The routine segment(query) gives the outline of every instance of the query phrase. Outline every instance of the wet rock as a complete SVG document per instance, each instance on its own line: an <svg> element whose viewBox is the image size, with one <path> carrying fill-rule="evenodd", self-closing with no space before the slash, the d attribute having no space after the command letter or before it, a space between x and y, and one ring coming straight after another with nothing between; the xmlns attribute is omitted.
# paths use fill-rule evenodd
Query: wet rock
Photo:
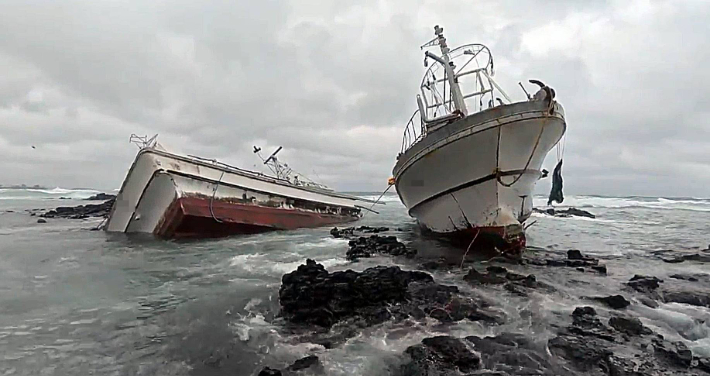
<svg viewBox="0 0 710 376"><path fill-rule="evenodd" d="M405 350L405 354L409 356L409 360L402 365L397 374L402 376L447 375L451 375L463 373L468 374L478 368L481 360L479 356L470 350L462 340L449 336L438 336L436 337L426 338L418 345L411 346Z"/></svg>
<svg viewBox="0 0 710 376"><path fill-rule="evenodd" d="M486 268L487 271L491 273L497 274L501 274L506 273L509 271L504 267L492 265Z"/></svg>
<svg viewBox="0 0 710 376"><path fill-rule="evenodd" d="M111 199L100 204L93 204L81 205L74 207L57 207L56 209L48 211L39 215L40 217L49 218L83 219L91 217L108 217L110 211L115 200Z"/></svg>
<svg viewBox="0 0 710 376"><path fill-rule="evenodd" d="M354 229L354 227L351 227L340 229L338 227L334 227L334 228L330 230L330 234L335 238L347 238L353 235Z"/></svg>
<svg viewBox="0 0 710 376"><path fill-rule="evenodd" d="M416 250L407 248L403 243L399 242L395 236L385 236L373 235L369 237L360 237L349 242L349 249L346 253L346 257L348 260L355 261L360 258L369 258L376 254L386 254L396 256L404 256L410 258L414 257L416 254Z"/></svg>
<svg viewBox="0 0 710 376"><path fill-rule="evenodd" d="M613 355L612 351L608 349L606 343L594 338L588 338L572 335L561 335L549 340L548 345L551 353L569 361L572 366L581 371L586 371L595 370L601 368L600 364L605 363L607 358Z"/></svg>
<svg viewBox="0 0 710 376"><path fill-rule="evenodd" d="M627 307L631 304L628 300L621 295L611 295L613 296L601 297L590 297L590 299L601 302L613 309L622 309Z"/></svg>
<svg viewBox="0 0 710 376"><path fill-rule="evenodd" d="M298 371L308 370L307 369L313 370L316 369L322 372L322 366L318 357L314 355L311 355L295 361L295 362L283 370L276 369L268 367L264 367L257 376L280 376L297 375L302 374Z"/></svg>
<svg viewBox="0 0 710 376"><path fill-rule="evenodd" d="M517 295L524 296L528 295L528 289L543 289L550 293L556 290L551 286L538 281L533 274L525 275L509 272L505 268L497 266L488 266L488 273L482 273L473 268L462 278L473 285L488 285L505 284L504 288L508 291ZM503 276L501 276L502 273L507 273Z"/></svg>
<svg viewBox="0 0 710 376"><path fill-rule="evenodd" d="M320 361L318 357L314 355L312 355L300 359L296 361L286 369L289 371L298 371L314 367L320 366Z"/></svg>
<svg viewBox="0 0 710 376"><path fill-rule="evenodd" d="M710 307L710 292L703 290L672 290L670 291L664 291L662 295L665 302L670 302L687 304L695 306L704 307Z"/></svg>
<svg viewBox="0 0 710 376"><path fill-rule="evenodd" d="M501 284L506 283L506 279L495 274L487 273L482 273L478 272L475 268L471 268L467 274L462 278L466 281L472 284L480 284L484 285L489 284Z"/></svg>
<svg viewBox="0 0 710 376"><path fill-rule="evenodd" d="M627 284L635 290L641 292L650 292L658 288L663 281L663 280L657 278L652 276L638 275L634 275Z"/></svg>
<svg viewBox="0 0 710 376"><path fill-rule="evenodd" d="M458 268L461 264L456 264L446 260L445 258L441 258L437 260L427 261L419 265L418 269L431 270L449 270L455 267Z"/></svg>
<svg viewBox="0 0 710 376"><path fill-rule="evenodd" d="M693 356L692 353L683 342L678 341L673 343L659 338L653 340L653 346L655 353L668 360L672 364L684 368L689 368L693 360Z"/></svg>
<svg viewBox="0 0 710 376"><path fill-rule="evenodd" d="M695 358L696 364L696 368L697 368L704 371L705 372L710 374L710 358Z"/></svg>
<svg viewBox="0 0 710 376"><path fill-rule="evenodd" d="M590 256L585 256L578 250L569 250L566 259L557 259L549 258L551 259L529 258L525 259L525 262L533 265L544 266L567 267L581 268L586 267L594 267L599 266L599 260Z"/></svg>
<svg viewBox="0 0 710 376"><path fill-rule="evenodd" d="M103 193L99 193L97 194L85 199L86 200L104 201L108 200L112 200L116 198L116 195Z"/></svg>
<svg viewBox="0 0 710 376"><path fill-rule="evenodd" d="M607 273L607 269L606 265L599 265L597 266L591 266L591 270L592 269L602 274L606 275Z"/></svg>
<svg viewBox="0 0 710 376"><path fill-rule="evenodd" d="M706 262L710 262L710 253L706 250L699 253L689 253L678 255L674 254L673 257L667 258L662 258L663 261L669 263L679 263L687 261Z"/></svg>
<svg viewBox="0 0 710 376"><path fill-rule="evenodd" d="M545 214L557 217L567 217L576 216L590 218L596 218L596 216L590 212L572 207L564 210L556 209L552 208L544 209L533 208L533 211L537 213Z"/></svg>
<svg viewBox="0 0 710 376"><path fill-rule="evenodd" d="M650 376L689 375L688 369L693 363L700 367L698 360L693 360L692 352L681 342L672 343L664 340L662 336L649 337L652 331L644 326L637 318L613 316L609 321L610 329L599 321L593 308L589 307L577 307L572 315L573 324L562 330L557 336L548 341L549 350L554 356L567 360L569 366L584 374L618 376Z"/></svg>
<svg viewBox="0 0 710 376"><path fill-rule="evenodd" d="M669 276L669 278L675 279L688 281L692 282L696 282L698 281L698 277L692 275L678 274L674 274Z"/></svg>
<svg viewBox="0 0 710 376"><path fill-rule="evenodd" d="M581 251L574 249L570 249L572 250L568 250L567 255L569 260L576 260L593 261L597 261L598 263L598 260L592 257L586 256L584 256L581 252Z"/></svg>
<svg viewBox="0 0 710 376"><path fill-rule="evenodd" d="M39 218L37 221L37 223L47 223L46 219L42 218Z"/></svg>
<svg viewBox="0 0 710 376"><path fill-rule="evenodd" d="M595 310L591 307L577 307L572 314L573 324L566 328L565 334L573 335L592 338L596 338L611 342L616 341L616 335L611 329L606 326L597 318Z"/></svg>
<svg viewBox="0 0 710 376"><path fill-rule="evenodd" d="M484 302L459 296L457 287L437 284L428 273L417 271L403 271L398 267L376 267L357 272L351 270L328 273L323 266L312 260L307 260L307 264L299 266L297 270L283 276L279 294L283 317L291 323L314 324L323 327L330 327L337 322L350 319L362 327L378 324L391 319L400 320L410 318L421 319L428 316L447 322L457 321L466 318L473 320L484 320L491 323L502 322L501 314L488 308Z"/></svg>
<svg viewBox="0 0 710 376"><path fill-rule="evenodd" d="M377 233L389 231L389 227L380 227L362 226L357 227L350 227L339 229L337 226L330 230L330 234L335 238L350 238L360 236L360 234L364 234Z"/></svg>
<svg viewBox="0 0 710 376"><path fill-rule="evenodd" d="M596 369L608 359L613 353L609 348L609 344L615 340L615 336L596 316L596 311L591 307L576 307L572 314L573 323L563 331L556 337L548 341L548 347L553 354L569 361L576 368L581 371L588 371Z"/></svg>
<svg viewBox="0 0 710 376"><path fill-rule="evenodd" d="M480 354L482 368L493 370L483 374L493 375L495 371L502 375L565 375L570 374L556 364L546 355L546 343L536 343L524 335L509 333L503 333L497 336L487 337L470 336L465 339L474 346L473 350Z"/></svg>
<svg viewBox="0 0 710 376"><path fill-rule="evenodd" d="M643 325L639 319L634 317L628 317L614 316L609 319L609 326L615 329L628 335L635 336L645 335L652 334L651 330Z"/></svg>
<svg viewBox="0 0 710 376"><path fill-rule="evenodd" d="M282 372L281 371L277 369L273 369L269 367L264 367L260 372L258 375L259 376L282 376Z"/></svg>

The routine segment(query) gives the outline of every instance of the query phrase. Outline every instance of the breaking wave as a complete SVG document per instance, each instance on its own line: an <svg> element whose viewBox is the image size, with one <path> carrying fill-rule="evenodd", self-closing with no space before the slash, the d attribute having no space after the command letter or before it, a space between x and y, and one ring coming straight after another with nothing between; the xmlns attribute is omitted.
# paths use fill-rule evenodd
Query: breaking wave
<svg viewBox="0 0 710 376"><path fill-rule="evenodd" d="M582 196L568 196L560 207L595 208L643 208L669 210L710 211L710 199L692 198L682 198L642 197L638 196L626 197ZM536 196L533 204L537 207L546 207L547 198L543 196Z"/></svg>
<svg viewBox="0 0 710 376"><path fill-rule="evenodd" d="M84 199L101 192L100 191L91 189L68 189L57 187L52 189L38 188L0 188L0 200L39 200L64 198L75 199Z"/></svg>

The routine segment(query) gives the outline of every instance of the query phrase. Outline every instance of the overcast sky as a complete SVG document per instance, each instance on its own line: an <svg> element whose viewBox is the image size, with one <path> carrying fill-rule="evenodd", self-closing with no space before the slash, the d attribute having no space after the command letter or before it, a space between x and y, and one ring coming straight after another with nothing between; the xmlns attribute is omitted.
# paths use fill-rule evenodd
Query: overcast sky
<svg viewBox="0 0 710 376"><path fill-rule="evenodd" d="M566 110L568 127L564 171L567 194L710 196L710 1L429 1L313 0L281 1L57 1L5 0L0 3L0 182L111 189L119 187L138 149L127 142L130 134L159 134L159 141L170 150L209 157L252 169L257 161L251 151L254 144L268 150L283 145L282 159L296 169L339 190L383 190L399 149L404 124L416 107L415 96L424 69L420 45L431 39L435 23L442 26L451 45L478 42L490 46L496 63L496 78L514 99L525 99L516 82L537 77L553 87ZM550 171L555 163L553 150L545 164ZM539 184L538 191L546 191L549 181Z"/></svg>

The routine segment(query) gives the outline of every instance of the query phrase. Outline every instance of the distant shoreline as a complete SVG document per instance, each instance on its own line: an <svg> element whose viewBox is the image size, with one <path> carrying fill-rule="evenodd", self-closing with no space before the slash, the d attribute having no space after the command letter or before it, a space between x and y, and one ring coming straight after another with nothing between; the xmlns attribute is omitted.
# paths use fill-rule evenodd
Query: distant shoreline
<svg viewBox="0 0 710 376"><path fill-rule="evenodd" d="M14 185L8 186L0 185L0 189L43 189L47 190L48 189L52 189L43 186L37 185L29 186L22 184L20 185Z"/></svg>

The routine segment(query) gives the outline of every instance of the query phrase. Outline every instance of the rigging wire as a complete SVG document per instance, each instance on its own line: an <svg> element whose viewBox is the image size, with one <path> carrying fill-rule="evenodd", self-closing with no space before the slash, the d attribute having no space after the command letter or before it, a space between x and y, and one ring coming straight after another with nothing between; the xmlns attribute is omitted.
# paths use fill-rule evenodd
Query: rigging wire
<svg viewBox="0 0 710 376"><path fill-rule="evenodd" d="M213 202L218 188L224 175L224 171L223 170L218 181L213 190L213 194L212 195L209 203L209 207L210 213L213 219L218 223L222 223L224 222L215 217L213 210Z"/></svg>
<svg viewBox="0 0 710 376"><path fill-rule="evenodd" d="M373 212L377 213L373 210L372 211L373 208L382 198L389 190L394 184L388 184L388 186L377 199L371 206L368 210L368 212ZM364 213L363 216L364 219L364 216L368 213Z"/></svg>

